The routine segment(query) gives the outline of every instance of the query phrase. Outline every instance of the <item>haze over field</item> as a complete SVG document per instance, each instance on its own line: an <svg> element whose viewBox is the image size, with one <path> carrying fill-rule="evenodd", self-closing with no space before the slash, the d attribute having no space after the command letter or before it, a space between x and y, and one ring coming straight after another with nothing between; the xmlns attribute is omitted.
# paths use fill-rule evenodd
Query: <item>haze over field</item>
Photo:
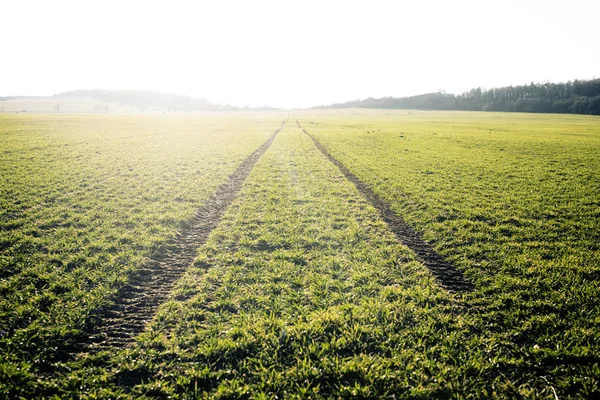
<svg viewBox="0 0 600 400"><path fill-rule="evenodd" d="M273 1L172 2L130 1L126 2L36 1L3 3L0 34L4 44L4 61L0 69L0 96L21 95L49 95L75 89L145 89L209 99L213 102L241 106L307 107L369 97L407 96L441 90L456 94L480 86L487 88L550 81L556 82L598 77L600 52L594 50L597 46L597 17L600 13L600 2L593 0L559 1L508 1L495 3L462 1L372 1L368 3L332 1L277 2Z"/></svg>

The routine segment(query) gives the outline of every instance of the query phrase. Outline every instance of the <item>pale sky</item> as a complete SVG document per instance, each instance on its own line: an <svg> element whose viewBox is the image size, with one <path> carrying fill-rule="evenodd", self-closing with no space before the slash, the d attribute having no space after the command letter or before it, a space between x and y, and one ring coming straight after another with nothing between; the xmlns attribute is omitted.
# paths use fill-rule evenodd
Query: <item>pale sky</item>
<svg viewBox="0 0 600 400"><path fill-rule="evenodd" d="M283 1L160 1L64 0L27 1L5 0L0 7L0 95L48 95L72 89L147 89L207 98L213 102L255 106L304 107L371 97L415 95L442 89L450 93L460 93L474 87L487 88L549 81L600 78L600 0L540 1L535 0L479 1L448 0L444 1Z"/></svg>

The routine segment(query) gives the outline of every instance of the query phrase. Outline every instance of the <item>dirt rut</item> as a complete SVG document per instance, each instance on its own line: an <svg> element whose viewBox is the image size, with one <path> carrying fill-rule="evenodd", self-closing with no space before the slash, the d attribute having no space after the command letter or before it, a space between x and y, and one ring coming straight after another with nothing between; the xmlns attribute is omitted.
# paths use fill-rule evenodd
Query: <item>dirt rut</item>
<svg viewBox="0 0 600 400"><path fill-rule="evenodd" d="M270 146L287 121L283 121L280 128L275 131L263 145L253 152L217 190L197 212L193 218L180 230L179 234L153 255L129 284L120 291L115 306L104 314L99 322L89 329L89 335L82 345L85 352L94 352L126 346L139 333L145 328L146 323L152 319L159 305L167 299L174 283L192 263L200 246L205 243L211 231L216 227L225 211L238 194L243 183L259 159Z"/></svg>
<svg viewBox="0 0 600 400"><path fill-rule="evenodd" d="M418 258L432 273L443 287L451 291L470 291L474 289L474 285L466 279L462 273L435 251L431 245L427 243L417 231L405 222L403 218L392 211L390 205L373 192L366 184L361 181L341 163L332 156L313 135L309 134L301 125L298 120L295 121L297 125L313 142L318 150L332 163L337 166L347 179L353 183L364 196L379 212L384 221L387 223L400 242L408 247L416 254Z"/></svg>

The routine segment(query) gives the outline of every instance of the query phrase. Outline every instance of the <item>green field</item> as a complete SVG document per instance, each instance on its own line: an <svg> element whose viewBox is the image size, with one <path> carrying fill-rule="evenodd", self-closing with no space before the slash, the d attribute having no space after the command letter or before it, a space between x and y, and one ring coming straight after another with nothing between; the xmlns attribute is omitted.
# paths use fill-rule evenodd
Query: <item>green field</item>
<svg viewBox="0 0 600 400"><path fill-rule="evenodd" d="M357 110L291 112L146 115L0 115L0 397L159 398L225 397L230 398L589 398L600 396L600 117L565 115ZM456 289L434 271L415 242L404 238L363 188L350 180L358 180L400 220L404 221L473 286L469 290ZM183 251L189 254L189 267L162 277L161 269L181 262ZM116 330L106 330L108 320L128 334L110 341ZM341 170L322 151L343 165ZM129 322L137 312L142 322Z"/></svg>

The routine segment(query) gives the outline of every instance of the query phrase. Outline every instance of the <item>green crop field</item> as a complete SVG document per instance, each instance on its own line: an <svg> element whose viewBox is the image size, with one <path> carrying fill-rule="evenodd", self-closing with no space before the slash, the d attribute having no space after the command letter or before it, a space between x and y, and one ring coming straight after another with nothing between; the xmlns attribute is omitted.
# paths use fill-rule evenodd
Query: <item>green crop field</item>
<svg viewBox="0 0 600 400"><path fill-rule="evenodd" d="M0 397L11 398L337 398L589 398L600 397L600 117L567 115L356 110L146 115L0 115Z"/></svg>

